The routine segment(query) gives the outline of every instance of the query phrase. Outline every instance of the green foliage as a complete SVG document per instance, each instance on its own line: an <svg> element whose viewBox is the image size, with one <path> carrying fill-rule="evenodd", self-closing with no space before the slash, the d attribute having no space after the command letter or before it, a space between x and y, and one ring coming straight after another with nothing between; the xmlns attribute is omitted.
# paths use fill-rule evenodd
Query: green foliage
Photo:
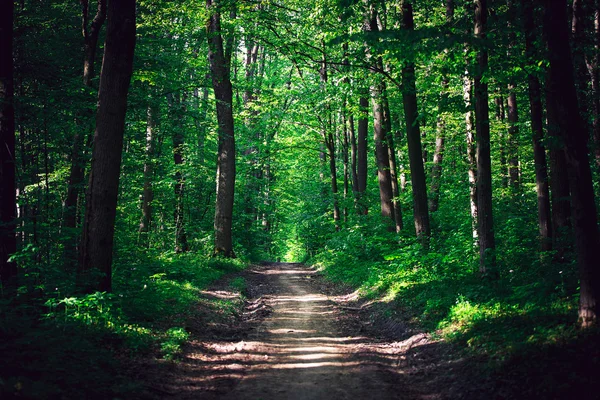
<svg viewBox="0 0 600 400"><path fill-rule="evenodd" d="M16 306L6 301L0 304L0 335L4 338L0 345L3 356L0 365L0 394L23 396L29 398L65 397L69 398L126 396L137 389L135 384L126 381L113 354L128 355L157 353L167 360L175 359L190 335L183 326L200 300L200 291L225 274L239 271L247 265L241 260L209 258L192 254L151 254L147 252L145 259L139 259L133 264L129 258L115 260L114 293L97 292L85 295L64 297L57 291L50 297L39 297L34 304ZM221 313L232 314L238 305L219 300L212 306ZM239 279L231 283L238 290L244 290L245 282ZM85 378L94 375L93 383L83 383L81 371L85 371ZM47 377L37 382L31 378L42 373Z"/></svg>
<svg viewBox="0 0 600 400"><path fill-rule="evenodd" d="M337 236L328 242L327 248L311 260L331 280L350 284L364 297L378 300L397 310L418 325L435 334L464 345L477 353L485 353L497 359L504 359L527 347L544 345L571 338L576 335L577 297L576 277L573 266L539 261L531 263L527 247L513 247L510 257L522 261L511 265L511 269L502 273L497 282L482 281L476 269L476 256L467 235L463 236L462 246L451 234L446 241L434 240L429 251L424 251L421 245L411 239L401 238L397 248L388 247L378 259L361 259L363 244L355 240L342 241ZM367 241L378 241L377 237L369 237Z"/></svg>

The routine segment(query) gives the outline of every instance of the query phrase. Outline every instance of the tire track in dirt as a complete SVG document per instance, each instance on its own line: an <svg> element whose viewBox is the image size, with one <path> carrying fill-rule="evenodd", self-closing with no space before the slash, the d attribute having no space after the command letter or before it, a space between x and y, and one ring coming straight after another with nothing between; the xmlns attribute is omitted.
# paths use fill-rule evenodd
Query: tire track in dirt
<svg viewBox="0 0 600 400"><path fill-rule="evenodd" d="M331 298L322 293L315 271L301 264L272 263L257 266L246 272L250 298L245 313L245 321L254 319L251 329L238 327L243 334L236 339L209 338L192 341L181 360L154 387L171 398L188 399L192 398L237 400L278 399L302 400L347 399L446 399L444 383L435 381L440 367L438 344L423 334L408 335L401 341L383 341L348 323L345 307L340 307L338 298Z"/></svg>

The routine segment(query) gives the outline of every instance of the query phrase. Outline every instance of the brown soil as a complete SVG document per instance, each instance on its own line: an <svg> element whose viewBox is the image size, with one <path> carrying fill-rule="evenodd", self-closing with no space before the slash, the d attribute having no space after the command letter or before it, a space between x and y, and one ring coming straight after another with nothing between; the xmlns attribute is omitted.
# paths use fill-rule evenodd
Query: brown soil
<svg viewBox="0 0 600 400"><path fill-rule="evenodd" d="M136 375L147 381L144 398L207 399L404 399L488 398L489 384L480 378L475 386L472 379L480 363L463 358L445 342L437 341L398 318L382 318L375 305L358 302L357 297L327 283L313 270L301 264L271 263L251 268L243 274L246 281L248 298L241 313L234 315L215 316L215 310L207 310L201 305L187 328L195 335L178 362L146 363ZM204 294L209 298L234 298L231 288L223 282Z"/></svg>

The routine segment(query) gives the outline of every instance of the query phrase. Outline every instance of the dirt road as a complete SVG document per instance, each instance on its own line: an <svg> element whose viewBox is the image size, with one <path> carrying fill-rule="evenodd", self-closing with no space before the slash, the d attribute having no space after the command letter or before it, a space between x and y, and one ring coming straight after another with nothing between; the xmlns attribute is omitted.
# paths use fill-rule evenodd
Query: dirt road
<svg viewBox="0 0 600 400"><path fill-rule="evenodd" d="M436 354L435 344L423 334L407 334L405 339L397 341L386 341L367 334L347 316L353 312L353 307L345 307L338 297L325 295L314 270L299 264L274 263L256 267L248 273L248 283L251 301L246 309L246 317L252 319L254 314L269 309L268 315L256 319L255 325L247 331L243 340L201 340L193 342L175 370L166 377L169 382L160 389L171 398L263 399L320 399L439 399L444 390L431 379L431 370L440 366L430 360ZM227 292L218 292L225 297Z"/></svg>

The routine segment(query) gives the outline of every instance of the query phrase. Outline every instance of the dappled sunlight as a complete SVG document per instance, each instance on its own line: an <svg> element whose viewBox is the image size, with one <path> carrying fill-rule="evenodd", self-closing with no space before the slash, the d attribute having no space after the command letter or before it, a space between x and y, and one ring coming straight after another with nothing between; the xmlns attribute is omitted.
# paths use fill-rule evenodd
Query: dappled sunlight
<svg viewBox="0 0 600 400"><path fill-rule="evenodd" d="M293 269L269 269L265 270L255 271L255 273L265 275L301 275L303 276L315 274L317 273L317 271L311 270L301 269L303 270Z"/></svg>
<svg viewBox="0 0 600 400"><path fill-rule="evenodd" d="M327 296L316 294L305 294L307 295L293 296L278 296L270 301L274 304L290 302L319 302L328 301Z"/></svg>
<svg viewBox="0 0 600 400"><path fill-rule="evenodd" d="M218 393L220 381L233 388L223 399L254 399L305 398L304 392L312 394L308 398L348 398L345 393L352 388L381 385L381 374L388 374L386 380L394 382L408 372L402 366L409 366L414 362L412 352L421 346L432 343L425 334L416 334L398 342L377 342L365 335L347 334L358 327L352 325L345 327L343 308L339 304L351 301L357 294L352 293L334 298L339 302L335 303L326 296L315 292L309 280L295 279L294 272L300 277L307 275L288 268L274 268L268 279L280 286L276 293L260 296L260 302L271 311L247 335L248 340L229 341L197 341L191 343L192 348L178 364L180 370L186 371L185 376L178 380L176 392L185 386L192 399L199 381L203 387L214 387ZM314 390L322 393L323 397L314 397Z"/></svg>
<svg viewBox="0 0 600 400"><path fill-rule="evenodd" d="M277 329L267 330L266 332L270 333L271 334L286 334L293 333L297 334L302 333L314 333L317 331L315 330L303 330L288 328L280 328L282 329Z"/></svg>
<svg viewBox="0 0 600 400"><path fill-rule="evenodd" d="M222 299L229 299L229 300L238 298L239 294L234 292L219 290L220 291L216 291L202 290L204 291L200 291L200 293L206 296Z"/></svg>

